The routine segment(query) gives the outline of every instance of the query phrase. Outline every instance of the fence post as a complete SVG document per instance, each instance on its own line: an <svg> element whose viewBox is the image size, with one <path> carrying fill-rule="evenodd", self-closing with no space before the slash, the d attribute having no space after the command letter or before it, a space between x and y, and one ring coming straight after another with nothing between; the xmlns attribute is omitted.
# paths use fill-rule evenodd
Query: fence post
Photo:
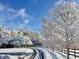
<svg viewBox="0 0 79 59"><path fill-rule="evenodd" d="M70 55L69 48L67 48L67 59L71 59L69 57Z"/></svg>
<svg viewBox="0 0 79 59"><path fill-rule="evenodd" d="M76 59L76 51L75 50L77 49L74 49L74 59Z"/></svg>

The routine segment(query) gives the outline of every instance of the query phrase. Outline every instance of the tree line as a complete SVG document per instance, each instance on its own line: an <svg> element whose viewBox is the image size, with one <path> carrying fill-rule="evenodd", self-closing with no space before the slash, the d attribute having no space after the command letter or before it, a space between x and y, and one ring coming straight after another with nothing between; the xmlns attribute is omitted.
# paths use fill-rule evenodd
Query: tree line
<svg viewBox="0 0 79 59"><path fill-rule="evenodd" d="M39 34L33 31L25 31L21 29L15 30L9 30L2 26L0 26L0 48L8 48L19 47L23 47L36 46L41 46L42 44L42 36Z"/></svg>

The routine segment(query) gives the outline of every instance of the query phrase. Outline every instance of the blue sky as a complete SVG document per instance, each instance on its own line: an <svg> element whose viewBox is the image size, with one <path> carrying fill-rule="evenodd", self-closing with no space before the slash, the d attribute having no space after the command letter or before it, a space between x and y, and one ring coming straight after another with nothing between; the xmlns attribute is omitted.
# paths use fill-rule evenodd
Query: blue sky
<svg viewBox="0 0 79 59"><path fill-rule="evenodd" d="M10 29L13 29L22 28L26 30L29 29L31 29L35 31L39 30L41 27L41 18L49 13L47 12L52 8L53 8L54 5L61 2L63 0L0 0L0 24L5 26Z"/></svg>

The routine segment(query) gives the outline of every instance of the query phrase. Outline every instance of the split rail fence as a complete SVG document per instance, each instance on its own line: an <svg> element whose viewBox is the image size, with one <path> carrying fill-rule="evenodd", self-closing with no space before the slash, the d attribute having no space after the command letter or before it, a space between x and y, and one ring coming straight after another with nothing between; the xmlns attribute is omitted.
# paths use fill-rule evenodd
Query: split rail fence
<svg viewBox="0 0 79 59"><path fill-rule="evenodd" d="M79 49L69 49L69 55L71 55L75 57L75 58L76 59L76 57L79 57ZM65 48L64 53L68 54L67 53L67 50Z"/></svg>

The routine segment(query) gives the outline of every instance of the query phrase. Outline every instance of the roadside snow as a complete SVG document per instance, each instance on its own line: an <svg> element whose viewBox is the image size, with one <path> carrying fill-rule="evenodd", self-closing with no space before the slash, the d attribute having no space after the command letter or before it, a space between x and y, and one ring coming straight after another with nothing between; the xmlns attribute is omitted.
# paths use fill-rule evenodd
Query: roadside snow
<svg viewBox="0 0 79 59"><path fill-rule="evenodd" d="M0 49L0 53L11 53L14 52L12 53L17 52L21 52L32 53L34 51L32 49L28 48L11 48L7 49Z"/></svg>
<svg viewBox="0 0 79 59"><path fill-rule="evenodd" d="M67 59L67 55L64 53L56 51L54 52L50 49L42 48L38 48L41 50L45 52L46 58L47 59ZM70 59L75 59L73 55L72 57L70 54ZM79 59L79 57L76 57L76 59Z"/></svg>
<svg viewBox="0 0 79 59"><path fill-rule="evenodd" d="M0 49L0 59L18 59L18 57L24 57L24 59L30 59L30 57L31 57L33 52L32 47L31 49L29 48L13 48L9 49ZM41 54L42 53L43 54L42 57L46 59L67 59L67 58L66 54L56 51L54 53L51 49L43 48L33 48L35 51L36 49L37 54L34 59L40 59ZM74 59L74 57L72 56L70 56L70 59ZM17 52L23 53L18 55L15 53L19 53ZM11 55L8 53L16 54L17 55ZM1 53L5 53L6 54L1 54ZM75 58L78 59L79 59L79 58ZM29 55L27 55L28 53ZM25 53L26 53L26 54L25 55ZM31 54L29 54L29 53L30 53ZM40 53L40 52L41 52L41 53Z"/></svg>
<svg viewBox="0 0 79 59"><path fill-rule="evenodd" d="M18 59L18 57L24 57L24 59L28 59L32 56L33 50L28 48L11 48L9 49L0 49L0 59ZM26 53L26 54L25 55L25 53Z"/></svg>

